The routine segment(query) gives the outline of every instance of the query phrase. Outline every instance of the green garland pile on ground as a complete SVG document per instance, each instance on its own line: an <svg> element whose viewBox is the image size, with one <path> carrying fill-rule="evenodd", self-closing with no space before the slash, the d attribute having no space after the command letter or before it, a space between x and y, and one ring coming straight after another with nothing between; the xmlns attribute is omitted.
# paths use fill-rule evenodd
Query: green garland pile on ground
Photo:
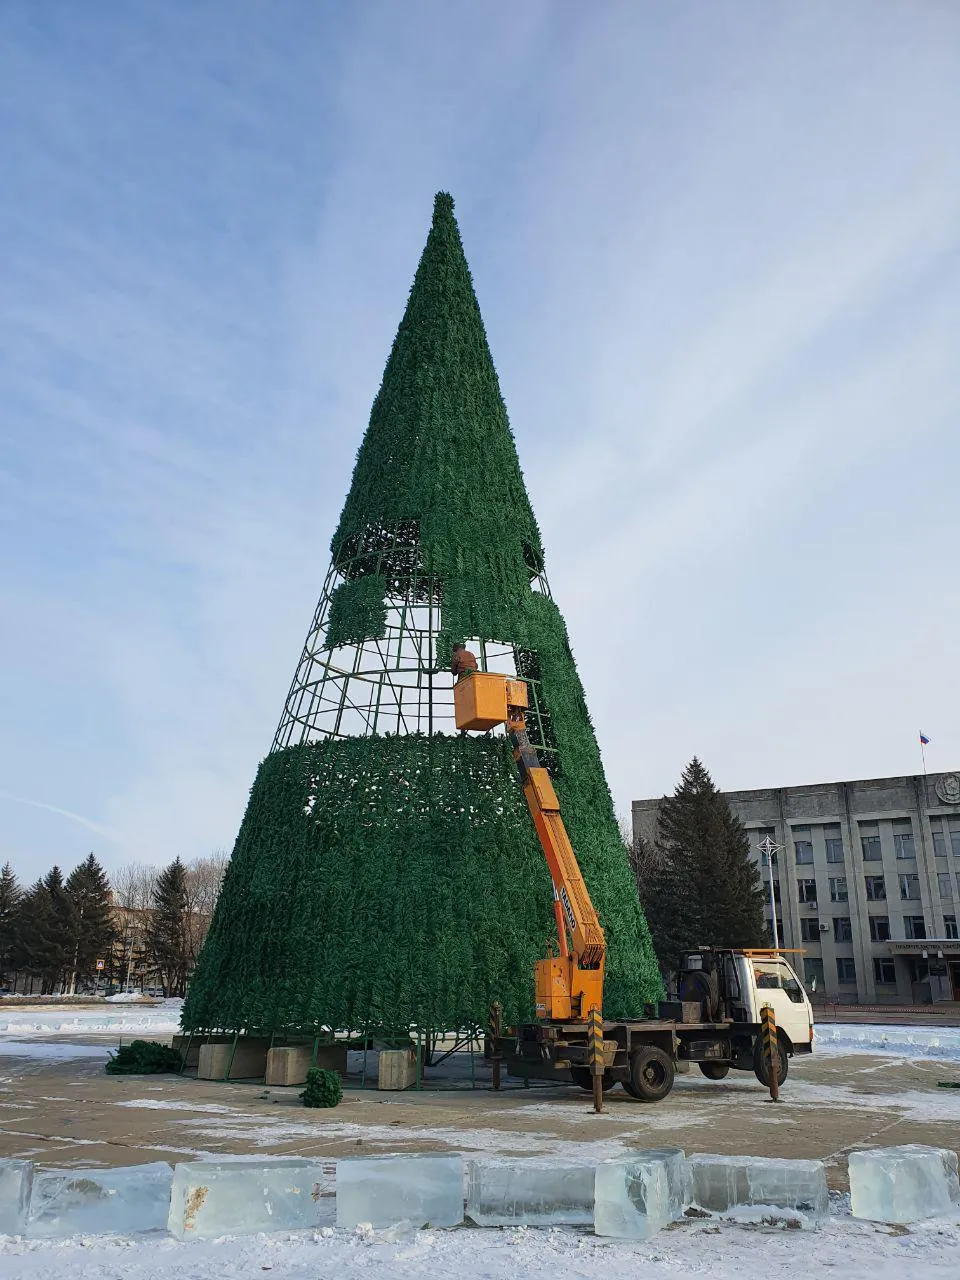
<svg viewBox="0 0 960 1280"><path fill-rule="evenodd" d="M112 1074L145 1074L178 1073L182 1070L183 1060L179 1051L161 1043L136 1040L127 1045L119 1047L116 1053L111 1055L105 1067L106 1072Z"/></svg>
<svg viewBox="0 0 960 1280"><path fill-rule="evenodd" d="M507 1022L532 1014L532 967L553 934L550 882L504 739L435 736L324 742L277 752L261 764L210 932L184 1011L186 1029L269 1031L326 1025L362 1031L366 1027L442 1029L484 1022L490 1000L501 999ZM543 569L543 547L527 494L448 194L436 199L433 223L376 401L331 551L346 581L333 596L327 640L330 646L381 634L383 597L415 587L440 606L443 626L435 651L442 667L455 640L480 638L516 646L523 674L539 681L564 818L609 940L605 1011L628 1017L662 994L661 976L619 834L597 744L562 616L553 601L530 586Z"/></svg>
<svg viewBox="0 0 960 1280"><path fill-rule="evenodd" d="M312 1066L307 1073L305 1089L299 1096L306 1108L332 1108L339 1104L343 1096L343 1090L339 1075L333 1071Z"/></svg>

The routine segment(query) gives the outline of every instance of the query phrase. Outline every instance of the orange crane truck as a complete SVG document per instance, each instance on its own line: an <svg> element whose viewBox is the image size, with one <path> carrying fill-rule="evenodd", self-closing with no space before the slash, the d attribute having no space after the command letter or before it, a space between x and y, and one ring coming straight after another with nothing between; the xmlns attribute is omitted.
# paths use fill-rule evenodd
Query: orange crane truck
<svg viewBox="0 0 960 1280"><path fill-rule="evenodd" d="M550 774L540 763L526 731L527 687L523 680L477 670L461 677L453 686L457 729L484 732L505 724L525 796L552 880L558 948L535 963L534 985L536 1022L518 1026L496 1040L493 1050L512 1076L572 1082L593 1093L595 1109L602 1110L602 1094L619 1082L636 1100L655 1103L671 1092L676 1072L695 1062L707 1079L722 1080L730 1070L753 1070L763 1085L770 1084L770 1057L762 1050L761 1007L773 1007L778 1031L778 1081L786 1080L789 1056L813 1052L813 1014L808 996L782 951L699 947L682 955L675 999L647 1006L635 1020L603 1021L602 1012L606 945L604 933L565 828Z"/></svg>

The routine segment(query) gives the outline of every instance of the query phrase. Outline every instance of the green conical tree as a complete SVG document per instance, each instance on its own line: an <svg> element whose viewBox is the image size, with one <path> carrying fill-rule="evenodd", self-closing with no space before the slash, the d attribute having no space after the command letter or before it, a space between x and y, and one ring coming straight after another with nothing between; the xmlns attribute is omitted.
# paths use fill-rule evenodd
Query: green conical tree
<svg viewBox="0 0 960 1280"><path fill-rule="evenodd" d="M757 947L768 945L763 906L763 891L759 872L751 860L747 833L697 757L686 767L673 796L663 798L659 807L655 847L638 887L664 973L675 971L682 951L698 945Z"/></svg>
<svg viewBox="0 0 960 1280"><path fill-rule="evenodd" d="M116 936L110 885L102 868L91 851L86 860L75 868L66 881L65 892L72 905L71 970L69 990L73 992L78 981L93 980L97 977L96 962L98 958L108 959Z"/></svg>
<svg viewBox="0 0 960 1280"><path fill-rule="evenodd" d="M571 837L609 940L605 1007L611 1015L635 1015L663 989L620 834L562 616L548 593L540 534L529 502L449 196L441 192L405 313L390 354L332 546L332 566L270 755L260 767L184 1012L185 1028L269 1030L320 1025L358 1029L376 1024L441 1029L485 1022L490 999L502 1000L507 1022L532 1015L532 965L553 935L550 881L503 736L456 737L452 730L450 652L453 641L470 640L487 670L502 670L507 659L530 684L530 734L552 772Z"/></svg>
<svg viewBox="0 0 960 1280"><path fill-rule="evenodd" d="M0 871L0 989L4 988L15 966L15 959L17 947L17 923L18 911L23 895L11 865L8 861Z"/></svg>
<svg viewBox="0 0 960 1280"><path fill-rule="evenodd" d="M75 930L75 913L73 903L66 891L63 875L59 867L55 864L44 879L43 883L49 897L51 929L47 954L47 966L44 976L44 989L49 993L62 989L67 981L73 953L72 947Z"/></svg>
<svg viewBox="0 0 960 1280"><path fill-rule="evenodd" d="M147 928L147 947L160 973L165 995L181 996L185 990L189 960L188 893L186 868L178 856L174 861L161 871L154 886L152 911Z"/></svg>
<svg viewBox="0 0 960 1280"><path fill-rule="evenodd" d="M41 981L41 993L52 992L58 980L65 955L61 918L55 913L51 893L47 881L51 881L52 872L45 880L38 880L24 895L17 909L15 920L14 968L24 970L31 978L31 993L33 979L39 977ZM52 878L55 893L62 886L62 876L58 884L59 871L55 868L57 875Z"/></svg>

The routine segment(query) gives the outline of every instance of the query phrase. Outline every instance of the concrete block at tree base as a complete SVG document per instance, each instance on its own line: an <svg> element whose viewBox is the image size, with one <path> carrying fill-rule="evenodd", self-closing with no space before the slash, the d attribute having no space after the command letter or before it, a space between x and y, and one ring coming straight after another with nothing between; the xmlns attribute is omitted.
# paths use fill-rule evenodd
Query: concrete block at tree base
<svg viewBox="0 0 960 1280"><path fill-rule="evenodd" d="M315 1065L320 1068L337 1072L342 1077L346 1077L347 1059L347 1049L345 1043L318 1045L314 1061L314 1048L312 1044L305 1043L291 1046L276 1046L267 1053L265 1084L276 1087L295 1086L305 1084L308 1070Z"/></svg>
<svg viewBox="0 0 960 1280"><path fill-rule="evenodd" d="M379 1054L378 1077L378 1090L405 1090L416 1083L416 1061L415 1050L411 1049L383 1050Z"/></svg>
<svg viewBox="0 0 960 1280"><path fill-rule="evenodd" d="M9 1159L1 1159L0 1164L0 1235L22 1235L25 1230L34 1170L31 1162L23 1160Z"/></svg>
<svg viewBox="0 0 960 1280"><path fill-rule="evenodd" d="M181 1034L173 1037L172 1046L184 1059L184 1067L189 1068L198 1068L200 1050L203 1043L232 1043L233 1035L197 1035Z"/></svg>
<svg viewBox="0 0 960 1280"><path fill-rule="evenodd" d="M312 1064L312 1048L307 1045L276 1047L269 1050L266 1060L265 1084L271 1086L293 1086L305 1083L307 1074Z"/></svg>
<svg viewBox="0 0 960 1280"><path fill-rule="evenodd" d="M240 1037L234 1046L233 1042L203 1044L200 1049L198 1067L198 1079L221 1080L226 1078L229 1067L229 1079L242 1079L261 1078L265 1075L269 1041L264 1037Z"/></svg>
<svg viewBox="0 0 960 1280"><path fill-rule="evenodd" d="M347 1072L347 1047L344 1042L318 1046L315 1065L324 1069L336 1071L341 1077L345 1077Z"/></svg>

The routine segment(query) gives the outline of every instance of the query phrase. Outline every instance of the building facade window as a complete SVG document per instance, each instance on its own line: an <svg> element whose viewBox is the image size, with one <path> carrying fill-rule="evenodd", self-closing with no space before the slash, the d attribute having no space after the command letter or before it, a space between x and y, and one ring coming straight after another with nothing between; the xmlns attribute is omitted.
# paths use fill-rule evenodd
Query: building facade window
<svg viewBox="0 0 960 1280"><path fill-rule="evenodd" d="M893 840L897 859L914 859L916 855L912 825L909 819L898 819L893 821Z"/></svg>
<svg viewBox="0 0 960 1280"><path fill-rule="evenodd" d="M960 817L951 816L947 818L947 826L949 834L949 840L952 852L956 856L960 857Z"/></svg>
<svg viewBox="0 0 960 1280"><path fill-rule="evenodd" d="M810 865L814 861L812 841L808 838L794 839L795 860L797 865ZM794 828L795 832L800 829Z"/></svg>
<svg viewBox="0 0 960 1280"><path fill-rule="evenodd" d="M925 940L927 935L926 933L925 918L922 916L904 916L904 922L905 938L911 940Z"/></svg>
<svg viewBox="0 0 960 1280"><path fill-rule="evenodd" d="M836 903L848 902L848 890L846 877L829 877L830 901Z"/></svg>
<svg viewBox="0 0 960 1280"><path fill-rule="evenodd" d="M946 856L947 852L946 839L942 817L933 815L930 819L930 824L933 841L933 847L935 856Z"/></svg>
<svg viewBox="0 0 960 1280"><path fill-rule="evenodd" d="M882 857L881 845L879 831L877 822L863 822L859 824L863 861L880 861Z"/></svg>
<svg viewBox="0 0 960 1280"><path fill-rule="evenodd" d="M824 981L824 968L822 958L804 957L804 974L805 984L809 990L815 991L818 987L822 988Z"/></svg>
<svg viewBox="0 0 960 1280"><path fill-rule="evenodd" d="M852 941L852 925L851 918L847 917L835 917L833 921L834 935L835 942L845 942Z"/></svg>
<svg viewBox="0 0 960 1280"><path fill-rule="evenodd" d="M809 917L800 919L800 928L801 940L809 942L820 942L820 922L818 917Z"/></svg>
<svg viewBox="0 0 960 1280"><path fill-rule="evenodd" d="M826 859L827 863L842 864L844 860L843 842L839 825L825 825L823 830L826 852Z"/></svg>
<svg viewBox="0 0 960 1280"><path fill-rule="evenodd" d="M920 900L920 894L919 874L914 873L899 874L900 896L902 900Z"/></svg>
<svg viewBox="0 0 960 1280"><path fill-rule="evenodd" d="M895 963L892 958L874 957L873 962L875 980L879 984L892 985L896 985L896 978Z"/></svg>
<svg viewBox="0 0 960 1280"><path fill-rule="evenodd" d="M871 916L869 924L871 940L875 942L884 942L890 939L890 930L889 917L876 915L878 916Z"/></svg>
<svg viewBox="0 0 960 1280"><path fill-rule="evenodd" d="M817 905L817 884L815 879L800 879L797 881L798 891L798 899L799 903Z"/></svg>
<svg viewBox="0 0 960 1280"><path fill-rule="evenodd" d="M945 938L956 940L960 937L958 933L958 925L956 915L944 915Z"/></svg>
<svg viewBox="0 0 960 1280"><path fill-rule="evenodd" d="M883 875L866 875L865 880L866 894L868 901L886 901L886 896L885 880Z"/></svg>
<svg viewBox="0 0 960 1280"><path fill-rule="evenodd" d="M948 872L938 873L938 884L941 900L952 900L954 896L952 873Z"/></svg>
<svg viewBox="0 0 960 1280"><path fill-rule="evenodd" d="M856 984L856 974L855 963L852 957L837 957L836 962L838 981L842 984Z"/></svg>

